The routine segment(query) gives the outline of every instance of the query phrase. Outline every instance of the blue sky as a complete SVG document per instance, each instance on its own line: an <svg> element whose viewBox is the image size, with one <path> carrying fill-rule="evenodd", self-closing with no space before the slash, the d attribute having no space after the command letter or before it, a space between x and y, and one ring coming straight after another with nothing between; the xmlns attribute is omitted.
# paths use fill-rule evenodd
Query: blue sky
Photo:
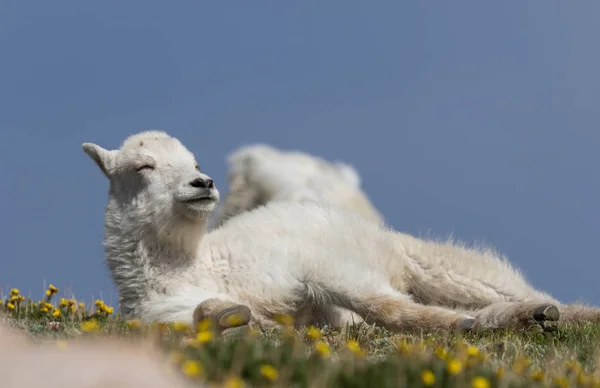
<svg viewBox="0 0 600 388"><path fill-rule="evenodd" d="M0 287L16 287L39 298L45 282L72 288L78 298L117 296L104 265L102 245L104 207L109 183L80 148L86 140L115 149L127 135L149 128L163 129L177 137L195 153L204 171L226 192L225 155L247 142L263 142L352 163L361 174L366 192L395 229L415 234L447 235L490 243L512 260L536 286L564 301L582 300L600 305L598 249L600 210L599 149L600 53L597 48L599 3L546 1L462 2L389 1L217 2L118 1L2 2L0 17L0 183L0 244L3 251Z"/></svg>

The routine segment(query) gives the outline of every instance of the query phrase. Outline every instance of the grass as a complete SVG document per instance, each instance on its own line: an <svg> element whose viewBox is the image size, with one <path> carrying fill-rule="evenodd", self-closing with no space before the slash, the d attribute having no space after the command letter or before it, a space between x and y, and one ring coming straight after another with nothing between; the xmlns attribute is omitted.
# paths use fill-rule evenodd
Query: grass
<svg viewBox="0 0 600 388"><path fill-rule="evenodd" d="M231 388L244 386L287 387L466 387L483 388L490 387L569 386L600 387L600 370L598 366L600 343L600 325L559 326L559 331L551 335L539 333L534 330L518 333L506 330L459 335L450 333L423 335L393 334L381 328L365 325L350 326L339 332L328 327L296 330L289 326L267 331L253 331L243 338L228 340L217 338L207 322L203 322L197 331L178 323L143 325L138 321L124 321L113 308L98 300L90 307L71 299L57 298L58 289L51 285L42 300L36 302L24 297L15 289L1 300L0 310L4 321L29 333L38 341L55 341L60 348L85 336L116 336L128 341L153 340L164 351L165 361L174 373L180 373L192 382L206 382Z"/></svg>

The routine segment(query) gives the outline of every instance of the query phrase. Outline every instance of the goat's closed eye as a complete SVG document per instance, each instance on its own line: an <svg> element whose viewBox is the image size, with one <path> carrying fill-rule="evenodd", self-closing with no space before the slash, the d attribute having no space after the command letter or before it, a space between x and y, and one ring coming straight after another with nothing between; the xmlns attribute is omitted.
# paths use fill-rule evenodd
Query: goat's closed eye
<svg viewBox="0 0 600 388"><path fill-rule="evenodd" d="M198 171L200 171L200 168L198 164L196 162L195 167L195 169Z"/></svg>
<svg viewBox="0 0 600 388"><path fill-rule="evenodd" d="M140 166L135 170L139 172L146 169L151 170L155 169L154 168L154 166L149 164L145 164L145 165Z"/></svg>

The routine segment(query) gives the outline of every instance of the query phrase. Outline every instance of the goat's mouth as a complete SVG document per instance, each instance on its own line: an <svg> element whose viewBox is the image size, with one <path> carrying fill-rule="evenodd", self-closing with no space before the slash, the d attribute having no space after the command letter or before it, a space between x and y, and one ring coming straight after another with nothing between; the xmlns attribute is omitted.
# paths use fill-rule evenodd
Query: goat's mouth
<svg viewBox="0 0 600 388"><path fill-rule="evenodd" d="M196 197L187 199L182 201L183 202L189 204L193 204L204 203L213 202L217 199L215 197L210 195L205 195L207 196Z"/></svg>

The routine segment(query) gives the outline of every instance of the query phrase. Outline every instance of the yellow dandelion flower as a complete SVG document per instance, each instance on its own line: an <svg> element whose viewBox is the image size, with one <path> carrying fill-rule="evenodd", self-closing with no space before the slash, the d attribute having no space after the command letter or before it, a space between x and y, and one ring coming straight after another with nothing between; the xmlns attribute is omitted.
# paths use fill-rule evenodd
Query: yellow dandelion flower
<svg viewBox="0 0 600 388"><path fill-rule="evenodd" d="M567 373L570 374L580 374L582 370L582 368L581 366L578 362L574 361L569 361L567 364Z"/></svg>
<svg viewBox="0 0 600 388"><path fill-rule="evenodd" d="M505 369L502 367L498 367L496 371L496 376L500 379L504 377L505 373Z"/></svg>
<svg viewBox="0 0 600 388"><path fill-rule="evenodd" d="M204 319L198 323L197 326L197 330L198 332L207 331L211 329L212 325L212 321L209 319Z"/></svg>
<svg viewBox="0 0 600 388"><path fill-rule="evenodd" d="M82 331L87 332L94 332L99 331L100 327L95 319L90 319L90 320L83 322L82 321L81 327Z"/></svg>
<svg viewBox="0 0 600 388"><path fill-rule="evenodd" d="M191 378L195 378L200 377L203 373L203 367L198 361L190 360L186 360L182 365L182 370L185 375Z"/></svg>
<svg viewBox="0 0 600 388"><path fill-rule="evenodd" d="M236 327L242 324L243 322L243 317L239 314L234 314L228 317L227 316L226 322L229 326L230 327Z"/></svg>
<svg viewBox="0 0 600 388"><path fill-rule="evenodd" d="M15 309L15 305L11 302L7 303L6 307L10 310L14 310Z"/></svg>
<svg viewBox="0 0 600 388"><path fill-rule="evenodd" d="M81 302L78 304L78 306L80 309L85 310L86 306L85 307L85 303Z"/></svg>
<svg viewBox="0 0 600 388"><path fill-rule="evenodd" d="M49 291L53 294L58 292L59 290L60 289L54 286L55 285L50 284L48 288Z"/></svg>
<svg viewBox="0 0 600 388"><path fill-rule="evenodd" d="M61 312L60 310L56 308L56 310L55 308L52 314L55 318L57 318L61 316Z"/></svg>
<svg viewBox="0 0 600 388"><path fill-rule="evenodd" d="M409 354L413 352L414 350L414 345L408 343L408 342L405 337L400 343L397 343L397 347L399 352L405 354Z"/></svg>
<svg viewBox="0 0 600 388"><path fill-rule="evenodd" d="M132 328L133 329L138 329L142 326L142 322L139 320L128 320L127 323L128 327Z"/></svg>
<svg viewBox="0 0 600 388"><path fill-rule="evenodd" d="M270 365L266 364L265 364L260 367L260 374L267 379L271 381L275 381L277 380L279 376L279 371L278 373L277 369Z"/></svg>
<svg viewBox="0 0 600 388"><path fill-rule="evenodd" d="M312 339L319 339L322 335L321 330L316 327L312 326L308 328L306 332L307 336Z"/></svg>
<svg viewBox="0 0 600 388"><path fill-rule="evenodd" d="M241 388L245 386L245 385L242 379L234 376L235 377L229 377L224 383L224 387L227 388Z"/></svg>
<svg viewBox="0 0 600 388"><path fill-rule="evenodd" d="M46 309L51 310L55 307L50 303L44 302L44 307L45 305Z"/></svg>
<svg viewBox="0 0 600 388"><path fill-rule="evenodd" d="M47 296L52 296L52 292L50 290L46 290L45 293Z"/></svg>
<svg viewBox="0 0 600 388"><path fill-rule="evenodd" d="M57 340L56 343L56 347L60 349L65 349L69 346L68 345L67 341L61 340Z"/></svg>
<svg viewBox="0 0 600 388"><path fill-rule="evenodd" d="M354 340L349 340L346 344L346 348L356 355L361 355L364 353L363 352L358 342Z"/></svg>
<svg viewBox="0 0 600 388"><path fill-rule="evenodd" d="M283 325L289 326L293 325L293 323L294 321L292 316L285 314L281 315L276 315L275 318L276 322L277 322Z"/></svg>
<svg viewBox="0 0 600 388"><path fill-rule="evenodd" d="M489 382L486 378L480 376L476 376L472 381L472 387L475 388L488 388L490 387L490 383Z"/></svg>
<svg viewBox="0 0 600 388"><path fill-rule="evenodd" d="M530 375L530 378L535 381L539 382L543 381L544 377L544 374L542 370L535 370L537 371L533 371Z"/></svg>
<svg viewBox="0 0 600 388"><path fill-rule="evenodd" d="M175 331L182 332L191 329L191 328L187 323L180 321L178 321L173 323L173 328Z"/></svg>
<svg viewBox="0 0 600 388"><path fill-rule="evenodd" d="M447 361L447 369L449 374L451 375L455 375L461 372L462 368L462 364L459 360L455 359Z"/></svg>
<svg viewBox="0 0 600 388"><path fill-rule="evenodd" d="M328 357L331 353L331 349L329 345L326 342L322 341L317 341L314 345L315 350L322 356L324 357Z"/></svg>
<svg viewBox="0 0 600 388"><path fill-rule="evenodd" d="M427 369L428 370L423 371L421 375L421 378L424 385L429 386L433 385L435 383L436 379L435 375L432 371Z"/></svg>
<svg viewBox="0 0 600 388"><path fill-rule="evenodd" d="M69 311L72 313L76 312L75 311L75 306L73 305L69 305Z"/></svg>
<svg viewBox="0 0 600 388"><path fill-rule="evenodd" d="M213 339L213 335L212 331L210 331L206 330L208 331L204 331L198 332L198 333L196 337L196 342L199 343L205 343L209 342Z"/></svg>
<svg viewBox="0 0 600 388"><path fill-rule="evenodd" d="M554 379L554 384L562 388L568 388L570 385L569 380L567 377L563 376L559 376Z"/></svg>
<svg viewBox="0 0 600 388"><path fill-rule="evenodd" d="M448 354L447 350L443 347L442 346L438 346L435 351L436 358L437 357L441 359L445 359L447 358Z"/></svg>
<svg viewBox="0 0 600 388"><path fill-rule="evenodd" d="M39 311L43 313L47 313L49 310L48 308L44 306L45 307L41 307Z"/></svg>
<svg viewBox="0 0 600 388"><path fill-rule="evenodd" d="M478 356L480 352L479 350L476 346L472 346L472 345L467 347L466 352L467 355L473 357Z"/></svg>
<svg viewBox="0 0 600 388"><path fill-rule="evenodd" d="M20 293L19 289L15 288L14 288L10 290L10 294L13 295L19 295Z"/></svg>
<svg viewBox="0 0 600 388"><path fill-rule="evenodd" d="M60 307L64 307L68 306L68 303L66 299L62 298L61 297L59 305Z"/></svg>
<svg viewBox="0 0 600 388"><path fill-rule="evenodd" d="M10 301L14 303L15 302L19 303L18 302L20 301L20 297L18 295L14 295L10 297Z"/></svg>
<svg viewBox="0 0 600 388"><path fill-rule="evenodd" d="M103 311L109 315L113 313L114 312L114 308L112 307L107 307L105 306L103 310L105 310Z"/></svg>

